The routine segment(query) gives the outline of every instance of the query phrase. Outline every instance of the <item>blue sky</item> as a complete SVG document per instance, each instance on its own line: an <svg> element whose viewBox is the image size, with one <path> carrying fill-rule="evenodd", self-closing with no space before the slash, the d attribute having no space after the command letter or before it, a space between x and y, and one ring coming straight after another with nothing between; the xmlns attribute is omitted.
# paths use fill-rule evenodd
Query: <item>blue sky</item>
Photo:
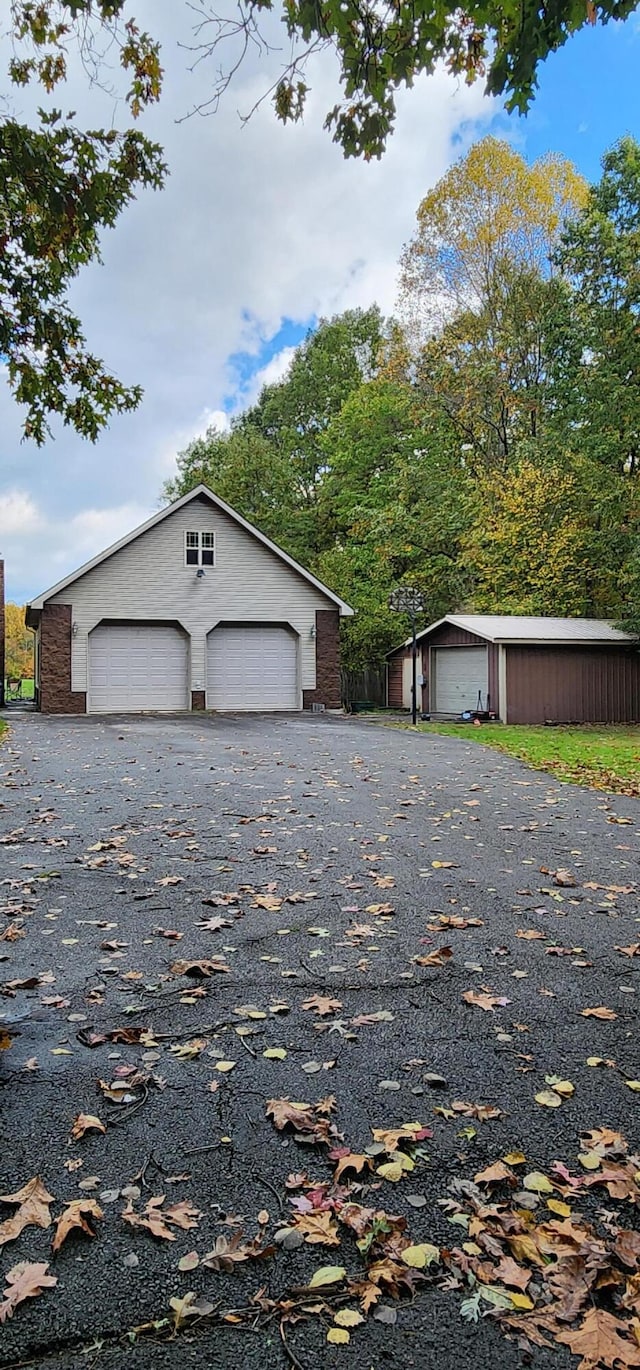
<svg viewBox="0 0 640 1370"><path fill-rule="evenodd" d="M640 139L640 107L638 99L638 68L640 61L640 11L625 22L585 28L539 68L539 88L534 102L525 117L499 109L490 123L490 131L513 142L528 160L532 161L548 152L558 152L572 161L588 181L599 179L601 157L607 148L627 132ZM311 315L303 324L286 318L277 333L263 342L258 355L239 353L230 360L244 390L250 387L252 377L284 349L300 342L315 321ZM232 390L225 400L225 409L231 413L237 405L237 392ZM459 142L468 145L462 129Z"/></svg>
<svg viewBox="0 0 640 1370"><path fill-rule="evenodd" d="M398 260L404 243L412 236L419 201L472 142L490 132L509 139L530 160L552 150L572 159L586 178L597 179L602 152L627 131L640 137L637 69L640 58L640 18L637 13L624 24L584 29L540 69L538 94L528 117L507 116L501 104L439 71L399 96L397 128L381 163L346 162L321 126L338 93L331 53L313 59L307 115L301 125L281 127L266 102L245 125L240 118L270 84L270 70L251 59L213 119L182 119L199 91L209 91L212 73L203 65L190 74L179 49L185 6L156 0L135 0L138 20L162 39L168 77L162 101L144 116L144 130L162 143L172 173L162 194L143 193L103 241L103 263L84 270L72 295L91 346L126 383L141 382L146 395L137 412L116 419L94 447L60 427L42 452L21 441L21 416L0 378L0 555L5 555L8 596L22 602L48 587L148 517L158 506L164 481L174 473L176 454L211 424L225 427L231 414L254 399L261 385L284 374L295 346L318 318L376 302L389 314L396 303ZM93 125L119 118L122 112L80 72L73 73L62 103Z"/></svg>

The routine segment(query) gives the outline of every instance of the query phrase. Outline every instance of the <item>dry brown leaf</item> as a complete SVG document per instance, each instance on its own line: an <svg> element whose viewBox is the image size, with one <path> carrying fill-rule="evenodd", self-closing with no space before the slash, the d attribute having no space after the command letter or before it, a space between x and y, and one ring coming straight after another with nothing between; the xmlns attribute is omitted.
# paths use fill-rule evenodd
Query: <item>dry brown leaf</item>
<svg viewBox="0 0 640 1370"><path fill-rule="evenodd" d="M523 1268L509 1256L504 1256L494 1271L494 1279L510 1287L523 1291L525 1290L532 1277L532 1272Z"/></svg>
<svg viewBox="0 0 640 1370"><path fill-rule="evenodd" d="M71 1231L77 1228L92 1237L96 1235L88 1220L90 1218L101 1219L104 1215L96 1200L84 1199L69 1201L63 1213L55 1219L56 1227L56 1233L52 1245L52 1251L57 1252Z"/></svg>
<svg viewBox="0 0 640 1370"><path fill-rule="evenodd" d="M49 1262L41 1263L21 1262L10 1270L6 1274L7 1285L4 1291L4 1297L0 1305L0 1324L11 1317L17 1305L28 1298L37 1296L46 1288L56 1286L58 1277L46 1274Z"/></svg>
<svg viewBox="0 0 640 1370"><path fill-rule="evenodd" d="M33 1177L22 1189L11 1195L0 1195L0 1202L9 1205L19 1205L17 1212L0 1224L0 1246L11 1240L15 1240L26 1226L31 1225L46 1228L52 1224L49 1206L54 1200L54 1196L49 1194L39 1177Z"/></svg>
<svg viewBox="0 0 640 1370"><path fill-rule="evenodd" d="M474 991L470 990L462 993L462 997L465 1002L478 1007L486 1011L494 1011L496 1007L500 1007L505 1006L511 1002L506 996L497 996L490 993L477 993Z"/></svg>
<svg viewBox="0 0 640 1370"><path fill-rule="evenodd" d="M578 1370L594 1370L600 1366L612 1370L618 1365L620 1370L640 1366L640 1347L625 1336L629 1326L603 1309L592 1307L587 1312L579 1329L563 1328L556 1332L556 1340L570 1347L572 1354L582 1356Z"/></svg>
<svg viewBox="0 0 640 1370"><path fill-rule="evenodd" d="M143 1214L136 1213L130 1200L121 1217L132 1226L146 1228L156 1237L172 1241L177 1239L175 1233L171 1232L168 1223L182 1230L189 1230L198 1226L197 1219L201 1216L199 1211L186 1200L181 1201L165 1209L163 1207L165 1195L153 1197L147 1203Z"/></svg>
<svg viewBox="0 0 640 1370"><path fill-rule="evenodd" d="M617 1019L618 1015L615 1011L603 1006L597 1006L580 1011L580 1016L591 1017L609 1021Z"/></svg>
<svg viewBox="0 0 640 1370"><path fill-rule="evenodd" d="M515 1186L518 1182L517 1178L513 1171L502 1161L498 1161L474 1175L474 1183L487 1185L506 1182Z"/></svg>
<svg viewBox="0 0 640 1370"><path fill-rule="evenodd" d="M372 1159L365 1154L349 1153L341 1157L334 1173L334 1181L338 1183L342 1175L347 1170L352 1170L359 1174L363 1169L367 1168L371 1169L373 1164Z"/></svg>
<svg viewBox="0 0 640 1370"><path fill-rule="evenodd" d="M426 955L422 956L417 956L413 958L415 963L422 966L442 966L446 960L453 956L452 948L448 946L444 946L434 950Z"/></svg>
<svg viewBox="0 0 640 1370"><path fill-rule="evenodd" d="M337 1225L333 1219L333 1215L328 1211L319 1211L306 1214L298 1215L294 1225L296 1230L303 1233L305 1242L312 1244L320 1244L330 1246L336 1246L340 1245Z"/></svg>
<svg viewBox="0 0 640 1370"><path fill-rule="evenodd" d="M79 1139L84 1136L87 1131L96 1131L105 1134L107 1130L105 1126L97 1116L81 1113L75 1118L70 1134L71 1138L75 1139Z"/></svg>
<svg viewBox="0 0 640 1370"><path fill-rule="evenodd" d="M230 969L223 958L216 958L191 961L185 960L178 960L171 965L171 970L173 974L197 978L207 978L212 974L217 972L224 973L230 973Z"/></svg>
<svg viewBox="0 0 640 1370"><path fill-rule="evenodd" d="M576 879L568 869L561 868L552 873L552 876L554 884L561 887L572 887L576 886Z"/></svg>
<svg viewBox="0 0 640 1370"><path fill-rule="evenodd" d="M304 1010L317 1012L321 1016L325 1016L339 1011L342 1007L342 1002L329 996L325 996L318 994L314 994L301 1003Z"/></svg>
<svg viewBox="0 0 640 1370"><path fill-rule="evenodd" d="M243 1241L242 1232L238 1232L229 1238L222 1235L217 1238L213 1250L205 1255L200 1262L201 1266L216 1270L229 1272L233 1270L235 1265L251 1259L258 1259L270 1256L275 1251L275 1247L271 1246L263 1248L259 1246L257 1240Z"/></svg>

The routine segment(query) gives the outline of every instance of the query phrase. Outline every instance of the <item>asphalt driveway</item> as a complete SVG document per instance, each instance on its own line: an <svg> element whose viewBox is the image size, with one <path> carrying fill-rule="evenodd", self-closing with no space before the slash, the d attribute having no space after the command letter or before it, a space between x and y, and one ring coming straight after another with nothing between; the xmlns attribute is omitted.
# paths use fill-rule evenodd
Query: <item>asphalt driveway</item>
<svg viewBox="0 0 640 1370"><path fill-rule="evenodd" d="M640 802L569 787L465 741L330 718L50 719L35 715L14 720L0 748L0 1028L12 1041L0 1054L1 1194L14 1196L38 1174L49 1192L54 1220L72 1200L92 1200L104 1216L83 1215L95 1237L74 1227L53 1255L52 1228L30 1225L1 1248L3 1276L20 1261L45 1262L58 1283L19 1304L0 1330L0 1365L123 1367L285 1366L456 1367L522 1364L517 1328L498 1321L515 1310L497 1296L460 1315L465 1299L501 1279L473 1215L473 1178L508 1154L524 1211L574 1192L595 1223L617 1206L606 1189L582 1191L565 1177L594 1173L579 1135L607 1127L636 1144L640 1054L637 1029ZM409 1272L405 1286L374 1272L380 1293L342 1344L327 1339L340 1309L364 1306L344 1281L362 1279L367 1248ZM363 1230L344 1222L348 1202L402 1219L373 1249L355 1245ZM420 1269L402 1263L403 1234L442 1253ZM565 1346L534 1349L534 1365L564 1367L577 1363ZM270 1099L309 1104L297 1131L278 1108L265 1112ZM427 1133L375 1142L372 1131L414 1122ZM315 1270L331 1264L348 1272L313 1294L307 1290ZM150 1231L148 1201L163 1195L167 1220L159 1236ZM203 1317L178 1302L189 1293L206 1302ZM95 1116L106 1131L75 1128L80 1115ZM348 1153L362 1160L337 1178L336 1163ZM527 1186L524 1174L551 1176L550 1188ZM549 1106L534 1097L552 1089L555 1076L560 1096ZM21 1210L17 1201L0 1205L0 1223ZM419 964L434 951L442 964Z"/></svg>

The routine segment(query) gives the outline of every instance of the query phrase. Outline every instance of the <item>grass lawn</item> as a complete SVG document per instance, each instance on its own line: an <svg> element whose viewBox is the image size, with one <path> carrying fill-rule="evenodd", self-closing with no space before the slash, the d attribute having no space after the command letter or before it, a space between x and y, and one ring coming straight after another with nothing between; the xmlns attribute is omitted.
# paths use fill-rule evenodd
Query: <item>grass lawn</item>
<svg viewBox="0 0 640 1370"><path fill-rule="evenodd" d="M438 723L416 725L423 731L454 736L485 744L524 761L533 767L551 773L559 779L632 796L640 796L640 726L569 726L565 727L523 726L493 724L480 726Z"/></svg>
<svg viewBox="0 0 640 1370"><path fill-rule="evenodd" d="M23 679L21 685L21 691L20 698L26 700L32 700L34 697L34 679ZM5 697L10 698L7 690L7 683L5 680Z"/></svg>

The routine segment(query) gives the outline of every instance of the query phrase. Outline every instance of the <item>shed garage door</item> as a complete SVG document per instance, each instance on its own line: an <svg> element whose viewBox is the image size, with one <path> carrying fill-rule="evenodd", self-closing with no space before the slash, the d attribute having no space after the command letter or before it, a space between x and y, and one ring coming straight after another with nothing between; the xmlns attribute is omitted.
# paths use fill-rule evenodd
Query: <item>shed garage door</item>
<svg viewBox="0 0 640 1370"><path fill-rule="evenodd" d="M207 666L207 707L215 710L244 711L298 710L300 705L297 677L297 637L283 627L270 625L228 626L217 627L208 635Z"/></svg>
<svg viewBox="0 0 640 1370"><path fill-rule="evenodd" d="M435 661L435 703L431 706L435 712L458 714L466 710L474 710L478 705L478 699L480 694L483 710L487 708L488 676L488 660L486 647L453 647L436 649L434 653Z"/></svg>
<svg viewBox="0 0 640 1370"><path fill-rule="evenodd" d="M188 706L187 685L187 637L179 629L166 625L145 624L99 625L89 636L89 713L185 710Z"/></svg>

